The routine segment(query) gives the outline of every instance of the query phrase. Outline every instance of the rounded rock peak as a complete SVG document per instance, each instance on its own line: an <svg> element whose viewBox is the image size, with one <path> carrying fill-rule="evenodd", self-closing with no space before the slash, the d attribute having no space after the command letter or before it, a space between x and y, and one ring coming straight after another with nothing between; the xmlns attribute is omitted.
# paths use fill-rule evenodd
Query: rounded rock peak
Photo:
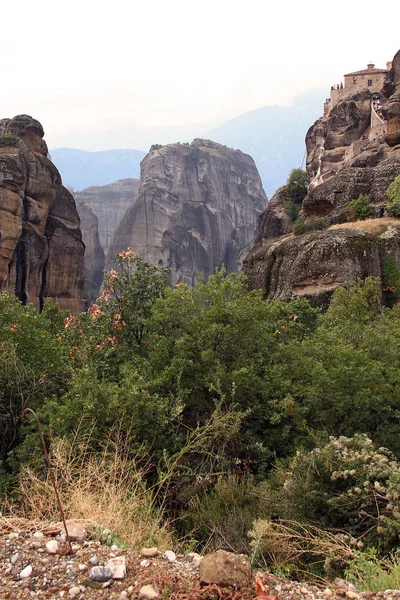
<svg viewBox="0 0 400 600"><path fill-rule="evenodd" d="M35 119L31 116L25 114L21 114L14 117L9 121L7 126L8 130L18 136L23 135L27 133L34 133L38 135L43 138L44 134L44 130L40 122Z"/></svg>

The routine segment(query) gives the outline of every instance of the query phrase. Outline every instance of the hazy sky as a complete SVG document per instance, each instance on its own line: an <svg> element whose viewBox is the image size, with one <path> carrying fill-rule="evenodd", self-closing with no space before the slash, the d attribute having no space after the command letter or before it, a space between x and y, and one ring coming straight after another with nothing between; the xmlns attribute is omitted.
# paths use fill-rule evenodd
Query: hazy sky
<svg viewBox="0 0 400 600"><path fill-rule="evenodd" d="M327 3L320 0L291 1L285 0L111 0L106 2L99 0L22 0L2 5L0 69L1 73L0 118L27 112L42 122L49 147L74 146L89 150L106 149L118 146L118 132L127 127L142 130L166 128L177 135L188 130L200 132L245 111L272 104L289 105L294 97L309 89L325 87L327 97L332 83L339 82L343 73L364 68L369 61L383 68L400 47L400 38L397 26L400 20L400 1L388 0L383 4L344 0ZM121 143L121 147L141 148L133 133L131 143Z"/></svg>

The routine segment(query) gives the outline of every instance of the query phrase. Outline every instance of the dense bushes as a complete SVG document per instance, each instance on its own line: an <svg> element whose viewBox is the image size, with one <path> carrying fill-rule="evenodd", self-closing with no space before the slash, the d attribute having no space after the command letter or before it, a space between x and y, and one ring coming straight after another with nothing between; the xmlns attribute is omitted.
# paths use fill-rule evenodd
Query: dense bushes
<svg viewBox="0 0 400 600"><path fill-rule="evenodd" d="M265 546L266 532L281 519L304 522L297 527L338 528L345 530L350 537L389 551L399 531L397 464L393 454L400 453L399 419L400 389L400 313L397 306L379 311L379 281L371 279L337 288L329 310L323 315L304 300L294 299L289 303L263 301L259 292L249 292L243 275L218 271L205 282L200 280L194 288L181 284L171 288L164 270L150 266L130 250L119 254L119 270L110 271L100 298L85 315L64 315L50 304L41 315L5 294L0 297L1 426L3 435L1 484L6 487L17 473L21 461L35 465L40 449L33 428L21 426L19 415L25 403L38 410L50 440L57 438L72 442L77 428L90 439L90 449L96 456L110 432L116 426L128 449L127 458L146 465L143 476L157 505L174 520L176 532L195 545L223 546L240 550L248 549L249 540L245 535L255 518L260 519L259 549Z"/></svg>
<svg viewBox="0 0 400 600"><path fill-rule="evenodd" d="M373 209L370 204L370 198L366 195L361 195L356 199L352 199L346 207L346 211L351 221L364 220L370 218L373 214Z"/></svg>
<svg viewBox="0 0 400 600"><path fill-rule="evenodd" d="M400 175L395 178L395 179L390 185L387 190L387 195L390 201L386 208L389 214L395 217L400 218Z"/></svg>

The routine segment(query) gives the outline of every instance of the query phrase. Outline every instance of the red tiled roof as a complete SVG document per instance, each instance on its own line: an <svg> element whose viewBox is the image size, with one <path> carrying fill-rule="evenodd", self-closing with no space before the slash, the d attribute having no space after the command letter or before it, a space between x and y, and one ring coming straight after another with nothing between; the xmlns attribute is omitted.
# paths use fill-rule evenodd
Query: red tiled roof
<svg viewBox="0 0 400 600"><path fill-rule="evenodd" d="M372 68L370 69L365 69L358 71L349 73L344 75L344 77L351 76L365 75L382 73L386 73L389 71L386 69L382 69Z"/></svg>

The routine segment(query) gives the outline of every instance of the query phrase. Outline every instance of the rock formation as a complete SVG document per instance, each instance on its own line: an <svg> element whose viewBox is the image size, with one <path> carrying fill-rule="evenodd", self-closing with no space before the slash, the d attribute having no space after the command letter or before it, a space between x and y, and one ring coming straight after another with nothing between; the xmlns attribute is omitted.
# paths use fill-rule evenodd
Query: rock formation
<svg viewBox="0 0 400 600"><path fill-rule="evenodd" d="M259 232L253 249L243 264L251 288L259 288L268 299L289 300L293 295L308 298L316 305L327 306L335 288L341 283L370 275L382 276L382 262L388 254L400 272L400 220L389 217L385 209L389 201L386 195L387 188L400 172L400 134L400 51L394 59L380 96L384 102L382 111L387 120L387 135L370 136L371 110L371 95L367 89L345 97L325 116L319 119L309 130L306 137L307 167L310 182L308 194L303 201L300 216L306 227L315 222L314 231L297 236L290 234L285 207L285 188L279 189L259 221ZM348 203L362 195L368 196L372 219L349 223Z"/></svg>
<svg viewBox="0 0 400 600"><path fill-rule="evenodd" d="M392 68L387 77L383 90L383 94L387 100L383 108L383 114L387 121L387 131L385 137L386 143L390 146L394 146L400 143L400 51L398 51L394 57L392 63Z"/></svg>
<svg viewBox="0 0 400 600"><path fill-rule="evenodd" d="M101 245L106 255L116 229L129 206L132 205L139 192L139 179L127 178L102 186L92 186L74 194L77 205L84 203L91 209L98 219L99 237Z"/></svg>
<svg viewBox="0 0 400 600"><path fill-rule="evenodd" d="M146 260L156 265L170 267L172 282L182 281L191 285L200 274L206 277L223 263L229 272L239 270L243 255L256 233L257 217L265 207L267 200L253 159L247 155L208 140L196 139L190 144L172 144L164 146L153 146L141 165L140 194L131 207L127 211L116 231L108 252L108 265L118 251L131 247Z"/></svg>
<svg viewBox="0 0 400 600"><path fill-rule="evenodd" d="M86 294L89 299L97 297L98 292L103 280L103 273L105 265L105 255L99 239L98 219L90 207L85 203L77 204L77 210L80 218L80 222L82 237L85 247L85 272Z"/></svg>
<svg viewBox="0 0 400 600"><path fill-rule="evenodd" d="M47 146L43 139L44 132L41 124L30 116L20 115L10 119L0 120L0 289L7 289L14 293L25 303L32 303L40 310L46 297L56 299L61 308L78 311L84 307L84 250L74 198L62 185L60 174L48 157Z"/></svg>
<svg viewBox="0 0 400 600"><path fill-rule="evenodd" d="M288 301L292 296L305 297L315 305L326 307L336 287L345 282L369 276L379 277L381 270L381 260L384 253L392 255L400 268L400 220L392 218L375 219L371 227L371 220L334 226L330 229L298 236L288 235L256 248L245 260L245 270L248 276L249 286L253 289L260 289L267 298Z"/></svg>

